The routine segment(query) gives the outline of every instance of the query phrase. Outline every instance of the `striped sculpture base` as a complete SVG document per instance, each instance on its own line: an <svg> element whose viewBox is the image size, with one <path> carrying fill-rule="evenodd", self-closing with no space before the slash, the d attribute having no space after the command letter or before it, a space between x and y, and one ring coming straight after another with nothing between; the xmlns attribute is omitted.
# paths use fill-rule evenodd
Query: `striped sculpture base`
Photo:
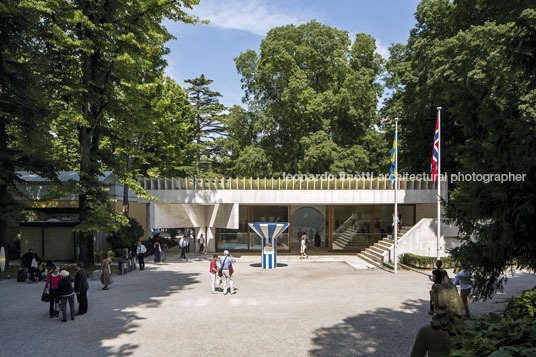
<svg viewBox="0 0 536 357"><path fill-rule="evenodd" d="M250 228L261 237L262 243L262 265L263 269L275 269L277 265L277 237L285 231L288 227L290 223L262 223L249 223Z"/></svg>

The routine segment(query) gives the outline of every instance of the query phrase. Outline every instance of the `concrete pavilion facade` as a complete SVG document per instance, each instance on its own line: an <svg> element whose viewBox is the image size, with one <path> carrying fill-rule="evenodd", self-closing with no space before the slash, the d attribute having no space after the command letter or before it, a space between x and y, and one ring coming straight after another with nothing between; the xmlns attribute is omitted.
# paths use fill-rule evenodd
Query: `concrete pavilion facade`
<svg viewBox="0 0 536 357"><path fill-rule="evenodd" d="M144 200L129 191L130 213L143 227L147 238L156 229L163 231L181 228L194 228L195 237L205 236L207 252L220 252L224 250L239 252L260 252L261 240L247 225L252 222L290 222L290 227L277 241L277 251L299 254L300 237L306 233L309 251L328 252L332 254L361 252L392 234L392 216L394 209L394 189L386 178L319 179L251 178L188 178L141 178L137 180L155 200ZM50 181L28 173L20 173L27 183L19 188L26 193L20 199L39 213L31 221L15 223L11 226L12 236L21 233L20 250L21 255L31 246L42 256L52 259L75 260L77 243L71 228L77 224L77 195L72 195L52 201L46 200ZM436 231L437 221L437 183L424 180L400 180L397 198L405 235L401 239L399 253L409 252L420 255L435 256L437 245ZM108 187L109 196L117 201L116 209L120 211L123 197L123 186L112 172L105 172L100 181ZM446 255L448 249L458 244L456 228L442 223L442 235L439 241L440 255ZM77 172L61 172L59 181L78 180ZM106 250L105 236L98 232L96 239L96 250ZM442 198L448 199L447 182L441 182Z"/></svg>
<svg viewBox="0 0 536 357"><path fill-rule="evenodd" d="M278 252L299 253L299 241L302 234L307 234L308 248L335 253L359 252L392 234L392 216L394 209L394 190L387 179L310 179L288 180L284 178L221 178L211 179L189 178L143 178L138 181L147 192L159 200L147 202L147 227L165 229L183 227L194 227L197 239L202 234L207 240L209 253L226 250L237 251L260 251L260 239L247 225L252 222L290 222L290 229L278 239ZM399 184L398 201L404 227L409 230L417 226L415 237L408 236L408 249L417 254L434 256L437 245L435 232L437 221L437 183L423 180L401 180ZM446 255L446 250L456 244L457 229L443 224L443 233L440 239L440 250L442 255ZM442 182L442 197L447 200L447 182Z"/></svg>

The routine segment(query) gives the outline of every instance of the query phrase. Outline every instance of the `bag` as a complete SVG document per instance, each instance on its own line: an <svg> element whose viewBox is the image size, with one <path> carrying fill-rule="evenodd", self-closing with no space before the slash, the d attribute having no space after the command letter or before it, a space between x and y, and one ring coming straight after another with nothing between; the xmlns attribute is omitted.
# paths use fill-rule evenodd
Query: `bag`
<svg viewBox="0 0 536 357"><path fill-rule="evenodd" d="M26 271L25 271L21 269L17 273L17 282L25 282L27 279L27 275Z"/></svg>
<svg viewBox="0 0 536 357"><path fill-rule="evenodd" d="M50 296L46 288L45 288L42 294L41 301L45 302L49 302L50 300Z"/></svg>
<svg viewBox="0 0 536 357"><path fill-rule="evenodd" d="M223 262L221 266L218 270L218 276L221 277L223 276L223 266L227 257L225 257Z"/></svg>
<svg viewBox="0 0 536 357"><path fill-rule="evenodd" d="M34 257L31 262L31 268L37 268L38 266L37 262L35 258L36 257Z"/></svg>

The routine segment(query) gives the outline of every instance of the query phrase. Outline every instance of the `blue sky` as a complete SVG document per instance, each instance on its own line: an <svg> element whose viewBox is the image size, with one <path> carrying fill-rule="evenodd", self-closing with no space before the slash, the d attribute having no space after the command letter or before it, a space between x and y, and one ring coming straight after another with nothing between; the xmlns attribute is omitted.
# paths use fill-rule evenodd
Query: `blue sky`
<svg viewBox="0 0 536 357"><path fill-rule="evenodd" d="M348 31L353 41L354 33L367 33L377 40L378 54L388 57L388 47L393 43L405 43L415 23L414 15L419 0L334 0L330 1L306 0L201 0L200 4L190 13L211 21L208 25L199 24L195 25L167 22L166 26L177 39L166 43L172 52L167 56L168 66L165 73L175 79L181 86L185 86L184 80L197 77L203 73L208 78L215 81L210 87L224 95L220 100L225 106L240 105L243 92L241 88L240 77L237 73L233 59L250 48L257 51L266 34L271 28L291 24L299 25L314 19L324 24Z"/></svg>

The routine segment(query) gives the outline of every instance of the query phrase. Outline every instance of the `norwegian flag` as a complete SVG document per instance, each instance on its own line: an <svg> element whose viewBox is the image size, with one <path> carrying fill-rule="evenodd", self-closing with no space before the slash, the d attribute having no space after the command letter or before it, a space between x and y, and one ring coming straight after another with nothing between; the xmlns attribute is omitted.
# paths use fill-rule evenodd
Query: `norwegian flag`
<svg viewBox="0 0 536 357"><path fill-rule="evenodd" d="M434 182L437 180L438 170L439 145L439 113L436 120L436 126L434 138L433 153L431 163L431 167L432 181Z"/></svg>

